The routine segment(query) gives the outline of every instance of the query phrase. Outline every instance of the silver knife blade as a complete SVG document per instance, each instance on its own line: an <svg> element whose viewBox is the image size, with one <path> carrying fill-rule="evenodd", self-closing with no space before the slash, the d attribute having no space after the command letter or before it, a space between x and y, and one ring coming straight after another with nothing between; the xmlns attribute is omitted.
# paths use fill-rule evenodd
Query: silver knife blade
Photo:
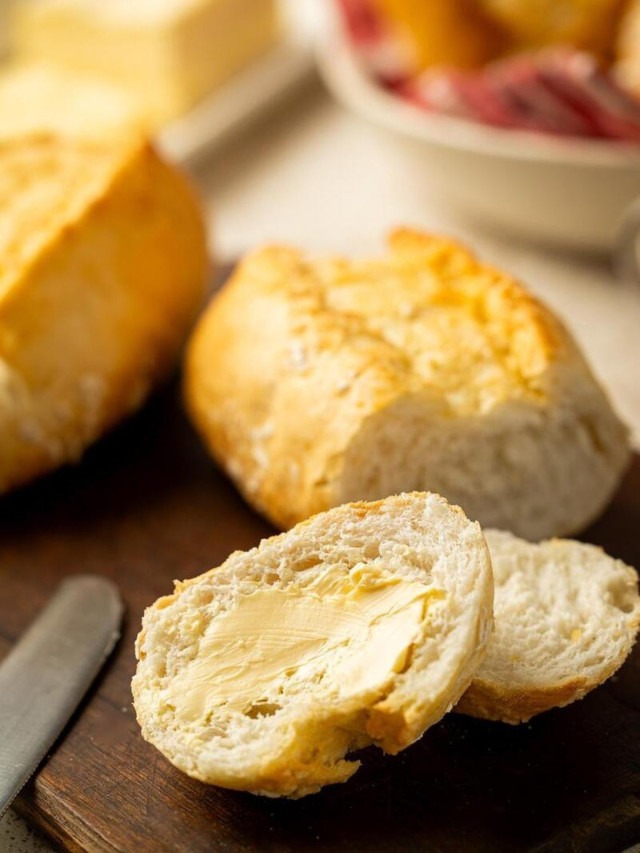
<svg viewBox="0 0 640 853"><path fill-rule="evenodd" d="M24 784L34 772L63 729L112 650L119 636L124 607L116 586L105 578L89 575L76 575L62 582L53 597L15 646L0 664L0 816L4 813Z"/></svg>

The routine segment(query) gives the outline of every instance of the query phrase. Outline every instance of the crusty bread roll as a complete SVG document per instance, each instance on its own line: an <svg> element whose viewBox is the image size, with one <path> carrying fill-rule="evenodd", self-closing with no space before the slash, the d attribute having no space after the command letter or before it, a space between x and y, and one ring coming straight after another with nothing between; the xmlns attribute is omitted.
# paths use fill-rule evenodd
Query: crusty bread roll
<svg viewBox="0 0 640 853"><path fill-rule="evenodd" d="M529 50L554 45L567 45L591 51L605 57L612 54L616 29L627 0L475 0L485 13L491 16L497 25L501 25L512 41L512 48Z"/></svg>
<svg viewBox="0 0 640 853"><path fill-rule="evenodd" d="M615 73L620 82L637 95L640 95L640 0L629 0L617 34Z"/></svg>
<svg viewBox="0 0 640 853"><path fill-rule="evenodd" d="M248 256L202 318L188 347L185 386L187 408L211 453L232 477L251 504L283 528L318 511L353 500L379 498L402 491L427 490L441 494L483 525L504 528L530 539L573 533L586 526L606 506L629 460L627 434L570 335L551 313L508 276L477 261L465 248L449 240L403 230L391 235L389 257L355 263L340 259L310 262L293 249L271 247Z"/></svg>
<svg viewBox="0 0 640 853"><path fill-rule="evenodd" d="M477 0L368 0L372 11L380 17L383 27L389 30L392 38L400 49L406 53L410 73L435 66L466 68L475 68L496 57L503 44L502 34L489 17L485 16Z"/></svg>
<svg viewBox="0 0 640 853"><path fill-rule="evenodd" d="M168 372L203 299L207 263L204 231L197 202L182 176L162 161L147 144L127 138L92 143L52 136L20 136L0 144L0 493L79 456L89 443L142 402L155 382Z"/></svg>
<svg viewBox="0 0 640 853"><path fill-rule="evenodd" d="M488 654L456 709L474 716L518 724L547 709L568 705L603 682L619 668L631 650L640 622L640 602L637 573L620 561L609 557L598 547L568 540L553 540L534 545L520 540L505 532L484 531L491 555L495 581L495 629L489 644Z"/></svg>
<svg viewBox="0 0 640 853"><path fill-rule="evenodd" d="M461 511L435 495L415 494L392 497L377 503L356 503L327 511L247 552L235 552L220 567L176 586L175 592L147 609L136 645L138 665L132 686L137 717L144 736L180 769L202 781L269 796L302 797L329 783L346 781L358 768L359 762L345 759L346 753L372 743L393 754L411 744L458 700L483 657L491 628L492 578L487 548L478 525L470 523Z"/></svg>

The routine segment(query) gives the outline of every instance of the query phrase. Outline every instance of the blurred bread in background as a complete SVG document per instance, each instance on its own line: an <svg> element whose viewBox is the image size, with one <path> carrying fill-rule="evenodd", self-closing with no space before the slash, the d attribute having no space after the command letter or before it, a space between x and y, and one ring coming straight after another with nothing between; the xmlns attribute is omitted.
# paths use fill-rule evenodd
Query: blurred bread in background
<svg viewBox="0 0 640 853"><path fill-rule="evenodd" d="M122 110L125 122L127 111L132 111L135 125L141 124L152 132L186 112L275 42L279 31L275 0L86 0L15 0L12 9L12 58L19 66L17 83L5 78L4 87L24 87L29 99L25 104L25 111L35 115L40 104L45 116L51 112L46 99L53 92L56 101L60 74L65 73L70 93L70 112L74 113L74 101L88 102L92 97L88 86L93 80L95 107L89 108L89 117L98 116L103 108L111 116ZM107 93L103 87L113 88L130 106L116 105L117 95ZM39 67L26 83L24 66L35 64ZM52 83L43 79L43 68L51 68ZM40 91L35 84L37 78L44 81Z"/></svg>
<svg viewBox="0 0 640 853"><path fill-rule="evenodd" d="M161 160L147 143L127 137L110 137L104 142L40 135L0 139L0 493L79 457L90 443L142 403L155 384L169 373L203 299L208 264L203 224L197 200L181 174Z"/></svg>
<svg viewBox="0 0 640 853"><path fill-rule="evenodd" d="M404 72L409 76L429 68L473 69L518 53L532 53L552 47L562 47L589 53L605 68L612 67L618 80L636 92L640 91L640 0L337 0L347 15L369 13L402 54L405 62Z"/></svg>
<svg viewBox="0 0 640 853"><path fill-rule="evenodd" d="M602 59L612 59L615 53L616 37L625 24L624 14L629 0L364 0L391 30L394 36L410 46L418 68L441 66L472 68L513 52L535 50L556 45L562 45L592 52Z"/></svg>
<svg viewBox="0 0 640 853"><path fill-rule="evenodd" d="M629 0L618 34L616 46L616 52L617 60L615 70L619 81L633 92L640 93L640 0Z"/></svg>
<svg viewBox="0 0 640 853"><path fill-rule="evenodd" d="M523 49L528 50L555 45L570 45L576 48L591 51L603 57L611 53L615 36L624 5L624 0L476 0L485 12L497 24L501 26L511 43L511 49Z"/></svg>
<svg viewBox="0 0 640 853"><path fill-rule="evenodd" d="M393 38L398 40L408 57L413 71L440 65L449 65L462 68L474 68L480 66L495 56L501 45L501 36L497 28L478 6L476 0L371 0L372 7L390 26Z"/></svg>

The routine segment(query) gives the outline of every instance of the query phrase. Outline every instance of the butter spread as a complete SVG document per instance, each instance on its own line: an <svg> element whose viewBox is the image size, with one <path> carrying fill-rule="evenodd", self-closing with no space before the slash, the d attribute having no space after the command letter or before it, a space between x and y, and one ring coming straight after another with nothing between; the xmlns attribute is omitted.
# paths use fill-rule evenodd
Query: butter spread
<svg viewBox="0 0 640 853"><path fill-rule="evenodd" d="M347 699L361 694L377 696L408 663L411 646L419 637L430 599L443 597L443 593L418 582L400 578L375 567L358 565L348 573L327 573L312 586L262 589L239 598L234 607L212 621L202 639L197 656L169 683L165 698L183 720L193 722L204 719L210 712L221 708L257 716L263 707L268 714L278 707L281 695L305 695L309 689L327 699Z"/></svg>

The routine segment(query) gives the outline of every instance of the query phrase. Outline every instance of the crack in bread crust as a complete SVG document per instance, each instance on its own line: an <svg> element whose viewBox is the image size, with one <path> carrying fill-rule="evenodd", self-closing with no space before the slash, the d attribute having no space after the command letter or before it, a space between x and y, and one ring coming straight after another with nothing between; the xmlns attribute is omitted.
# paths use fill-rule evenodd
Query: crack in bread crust
<svg viewBox="0 0 640 853"><path fill-rule="evenodd" d="M388 256L374 261L308 260L292 248L268 247L248 256L200 321L188 349L184 394L190 415L215 459L225 468L252 505L283 529L326 508L357 499L371 500L402 491L429 490L439 492L486 525L509 529L529 539L572 534L588 524L609 500L629 459L628 435L567 331L554 315L511 278L479 262L464 248L453 241L405 230L392 233Z"/></svg>

